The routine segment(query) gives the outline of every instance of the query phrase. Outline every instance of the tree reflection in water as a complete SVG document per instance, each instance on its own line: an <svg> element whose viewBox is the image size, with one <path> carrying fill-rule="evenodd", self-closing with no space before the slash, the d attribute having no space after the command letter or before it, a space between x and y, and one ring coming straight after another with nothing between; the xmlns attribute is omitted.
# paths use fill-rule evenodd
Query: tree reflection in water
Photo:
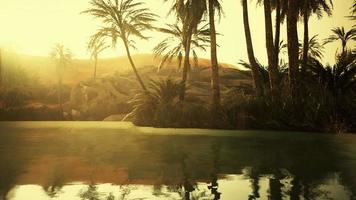
<svg viewBox="0 0 356 200"><path fill-rule="evenodd" d="M67 192L65 188L74 182L87 183L94 182L81 192L81 199L104 199L111 198L128 199L140 189L133 186L142 185L152 188L151 194L158 199L183 199L190 200L202 198L214 200L229 199L235 195L247 199L271 199L275 200L288 199L294 200L305 199L322 199L335 198L335 187L341 187L345 189L345 195L351 199L355 199L356 183L356 178L353 170L355 166L354 156L356 151L352 148L346 149L341 137L300 135L285 135L276 133L252 134L234 137L174 135L156 135L122 134L107 132L100 133L96 130L81 129L72 134L58 134L53 130L41 133L28 131L24 134L15 132L11 134L0 134L0 194L3 199L16 199L13 190L22 185L40 185L47 196L54 199ZM117 188L121 185L120 192L113 190L111 197L108 192L102 195L98 192L98 183L110 183ZM226 184L234 184L235 191L226 191ZM236 177L237 181L229 183L226 177L230 175ZM356 140L347 139L351 146L356 146ZM247 185L249 189L243 193L239 194ZM91 173L97 173L92 178ZM337 182L329 184L330 180Z"/></svg>

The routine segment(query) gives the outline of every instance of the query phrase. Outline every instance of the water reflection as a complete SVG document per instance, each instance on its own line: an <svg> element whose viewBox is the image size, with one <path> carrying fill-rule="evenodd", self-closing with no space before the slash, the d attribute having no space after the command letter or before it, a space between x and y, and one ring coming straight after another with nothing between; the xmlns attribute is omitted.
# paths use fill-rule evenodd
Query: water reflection
<svg viewBox="0 0 356 200"><path fill-rule="evenodd" d="M60 129L62 128L22 129L11 128L0 134L0 199L18 200L23 199L65 199L92 200L141 199L183 199L187 200L208 199L212 200L239 199L253 200L257 199L276 200L289 199L293 200L336 199L355 199L356 177L354 170L356 166L356 139L352 137L316 136L279 133L238 134L234 137L225 137L190 135L139 134L140 130L125 128L118 133L117 129L105 129L85 128L81 128ZM179 130L166 129L167 133Z"/></svg>

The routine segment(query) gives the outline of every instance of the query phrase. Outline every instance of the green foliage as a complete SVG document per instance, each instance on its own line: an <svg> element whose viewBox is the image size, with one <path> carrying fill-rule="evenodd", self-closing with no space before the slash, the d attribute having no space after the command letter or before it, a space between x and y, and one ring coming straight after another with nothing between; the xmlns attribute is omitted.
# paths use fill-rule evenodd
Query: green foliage
<svg viewBox="0 0 356 200"><path fill-rule="evenodd" d="M307 71L302 76L298 78L298 84L296 92L296 98L291 98L288 91L282 92L280 99L273 102L268 94L262 97L255 97L242 88L234 88L227 91L222 102L225 115L225 121L232 128L275 129L313 131L340 132L344 132L350 130L355 130L356 108L356 53L349 51L338 56L335 66L324 65L317 59L310 58ZM268 75L264 67L260 67L261 74L264 78L264 85L268 84ZM286 86L286 81L281 81L280 88L283 90ZM281 72L281 78L286 75Z"/></svg>
<svg viewBox="0 0 356 200"><path fill-rule="evenodd" d="M171 127L202 127L207 123L206 120L207 115L203 114L208 112L201 100L194 98L187 98L183 104L179 99L179 95L183 85L180 82L170 79L165 80L157 81L151 81L148 92L143 92L136 95L130 102L133 106L133 110L126 118L132 120L135 124L148 126Z"/></svg>

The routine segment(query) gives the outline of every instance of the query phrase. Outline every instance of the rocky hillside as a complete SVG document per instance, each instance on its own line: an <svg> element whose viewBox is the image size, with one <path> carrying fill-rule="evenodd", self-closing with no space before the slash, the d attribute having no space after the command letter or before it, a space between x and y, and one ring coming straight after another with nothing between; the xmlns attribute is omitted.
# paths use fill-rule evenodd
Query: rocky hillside
<svg viewBox="0 0 356 200"><path fill-rule="evenodd" d="M100 59L98 64L97 73L97 79L93 81L93 62L90 60L84 60L74 59L67 67L64 74L63 99L65 100L64 109L66 118L72 120L102 120L112 115L120 115L120 117L131 111L131 106L127 103L140 89L138 84L126 57L117 57L119 58ZM41 95L36 98L28 99L26 105L11 108L10 110L6 109L0 113L0 120L48 120L55 120L58 115L57 94L57 82L58 78L55 72L55 63L48 57L20 56L8 56L6 62L13 61L18 65L24 68L27 72L35 75L43 85L34 90L43 90ZM152 80L164 79L169 77L173 79L180 80L182 71L176 67L176 62L169 63L158 71L156 66L159 64L159 59L154 59L153 55L135 55L133 57L143 79L147 84ZM189 93L202 98L208 98L210 94L210 79L211 73L208 60L200 58L198 67L192 67L190 71L188 81ZM225 64L221 64L220 69L221 84L223 89L233 86L251 84L250 71L242 71L231 65ZM30 93L33 93L33 89L31 89ZM33 85L30 81L29 85Z"/></svg>

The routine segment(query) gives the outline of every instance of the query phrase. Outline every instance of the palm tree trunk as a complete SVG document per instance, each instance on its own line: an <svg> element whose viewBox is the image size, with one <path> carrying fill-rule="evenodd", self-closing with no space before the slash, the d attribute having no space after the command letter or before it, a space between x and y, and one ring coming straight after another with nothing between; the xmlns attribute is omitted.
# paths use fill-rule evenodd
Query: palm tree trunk
<svg viewBox="0 0 356 200"><path fill-rule="evenodd" d="M211 69L212 67L211 76L212 96L212 101L213 111L219 107L220 103L220 95L219 74L219 70L217 56L216 32L215 28L213 0L209 0L209 18L210 30L211 50Z"/></svg>
<svg viewBox="0 0 356 200"><path fill-rule="evenodd" d="M276 65L275 64L273 36L273 32L271 14L271 9L270 0L264 0L264 6L265 24L265 28L266 44L268 59L268 68L270 84L270 88L273 100L277 97L278 93L278 70Z"/></svg>
<svg viewBox="0 0 356 200"><path fill-rule="evenodd" d="M124 43L127 55L130 63L132 67L136 77L140 85L143 90L144 91L146 92L147 90L144 84L144 83L141 78L134 63L132 59L128 45L126 41L124 39Z"/></svg>
<svg viewBox="0 0 356 200"><path fill-rule="evenodd" d="M251 66L252 78L253 76L254 85L256 93L256 96L262 96L263 92L260 74L259 71L257 62L254 55L254 51L252 41L250 28L249 24L248 7L247 0L242 0L243 12L243 17L245 33L246 42L248 57Z"/></svg>
<svg viewBox="0 0 356 200"><path fill-rule="evenodd" d="M298 54L299 49L298 44L297 18L298 16L298 1L300 0L288 0L287 27L288 48L289 70L289 85L291 94L293 99L295 92L296 78L298 70L299 63Z"/></svg>
<svg viewBox="0 0 356 200"><path fill-rule="evenodd" d="M97 66L97 55L95 55L94 60L94 73L93 77L94 81L96 80Z"/></svg>
<svg viewBox="0 0 356 200"><path fill-rule="evenodd" d="M2 79L2 56L1 47L0 50L0 89L3 85L2 82L3 84Z"/></svg>
<svg viewBox="0 0 356 200"><path fill-rule="evenodd" d="M193 30L191 26L189 26L187 33L187 37L185 41L185 48L184 46L185 52L183 67L182 82L182 87L180 95L180 101L184 101L185 97L186 83L188 75L188 73L190 66L190 62L189 58L190 54L190 50L192 34Z"/></svg>
<svg viewBox="0 0 356 200"><path fill-rule="evenodd" d="M306 69L306 66L308 61L308 57L309 41L309 30L308 23L309 19L308 12L308 0L304 0L303 17L304 29L304 33L303 50L302 66L302 71L303 73Z"/></svg>
<svg viewBox="0 0 356 200"><path fill-rule="evenodd" d="M64 69L60 69L62 68L62 64L59 66L60 68L58 71L59 73L58 82L58 96L59 112L59 119L62 120L64 119L63 114L63 110L62 93L62 75L63 77L62 70Z"/></svg>
<svg viewBox="0 0 356 200"><path fill-rule="evenodd" d="M275 58L274 63L279 69L279 62L280 38L281 20L281 4L280 0L277 0L276 3L276 7L275 28L275 34L274 51L274 56Z"/></svg>

